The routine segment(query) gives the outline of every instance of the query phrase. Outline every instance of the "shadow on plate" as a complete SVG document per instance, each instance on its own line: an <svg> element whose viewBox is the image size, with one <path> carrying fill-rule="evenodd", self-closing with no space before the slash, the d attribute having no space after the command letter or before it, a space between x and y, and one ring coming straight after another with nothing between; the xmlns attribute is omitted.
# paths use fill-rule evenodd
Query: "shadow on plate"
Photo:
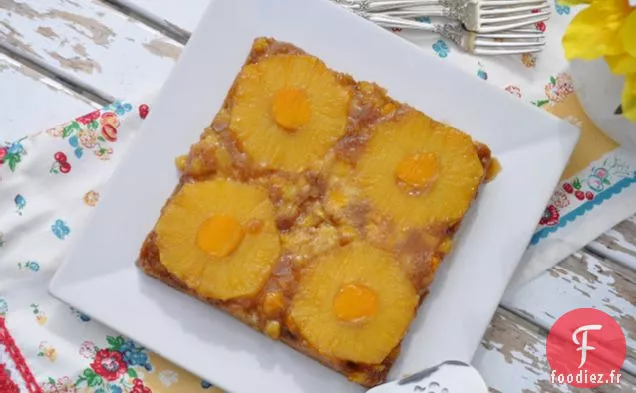
<svg viewBox="0 0 636 393"><path fill-rule="evenodd" d="M224 383L223 378L224 370L234 367L240 362L245 378L272 379L285 379L290 384L302 387L302 393L347 392L364 392L363 388L350 382L340 374L327 368L318 362L300 353L281 342L277 342L254 330L228 314L166 285L155 279L147 276L139 270L139 290L148 298L153 299L156 305L164 315L174 316L182 330L174 334L187 336L184 345L200 345L211 351L207 353L207 358L218 356L224 360L209 363L224 364L222 369L212 371L200 365L189 364L179 360L186 357L175 353L163 353L160 348L149 348L196 374L223 388ZM188 349L189 357L202 350ZM253 374L248 370L257 370ZM281 386L281 392L286 390Z"/></svg>

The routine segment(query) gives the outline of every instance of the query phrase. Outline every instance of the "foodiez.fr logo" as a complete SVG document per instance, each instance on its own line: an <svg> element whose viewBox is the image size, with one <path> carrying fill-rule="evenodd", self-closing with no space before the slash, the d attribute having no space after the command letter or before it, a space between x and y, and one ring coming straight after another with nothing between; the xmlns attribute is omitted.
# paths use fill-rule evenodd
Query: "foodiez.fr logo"
<svg viewBox="0 0 636 393"><path fill-rule="evenodd" d="M606 384L620 384L620 370L626 357L626 342L624 333L618 323L607 314L597 309L581 308L569 312L560 317L551 328L547 338L546 353L551 370L550 382L554 384L566 384L581 388L591 388Z"/></svg>

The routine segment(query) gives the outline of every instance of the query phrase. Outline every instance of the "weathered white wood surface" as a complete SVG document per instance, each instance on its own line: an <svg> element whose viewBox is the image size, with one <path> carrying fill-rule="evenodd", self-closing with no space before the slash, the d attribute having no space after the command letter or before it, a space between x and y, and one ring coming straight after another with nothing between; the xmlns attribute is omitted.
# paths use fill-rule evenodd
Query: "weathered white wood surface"
<svg viewBox="0 0 636 393"><path fill-rule="evenodd" d="M555 267L544 273L519 290L503 299L502 305L546 330L550 328L558 317L575 308L595 308L605 312L618 321L626 335L628 351L624 369L636 374L636 273L622 266L582 251L574 254Z"/></svg>
<svg viewBox="0 0 636 393"><path fill-rule="evenodd" d="M627 333L629 355L624 371L635 371L636 358L636 222L634 218L620 224L587 247L590 251L619 263L601 259L585 251L576 254L503 301L503 306L517 315L499 308L475 358L475 363L495 392L583 392L566 386L549 385L549 367L545 358L545 332L560 315L576 307L596 307L615 317ZM82 82L113 96L134 97L158 89L180 52L181 45L157 31L99 1L77 0L0 0L0 42L37 58L51 70L69 73ZM85 112L97 105L56 83L10 60L0 57L0 103L5 110L0 111L0 140L8 139L6 129L18 136L26 132L37 131ZM189 31L195 27L209 0L190 0L184 3L171 0L107 0L146 20L157 21ZM608 386L594 391L601 392L636 392L633 378L626 376L622 387ZM39 109L24 116L24 110L33 104Z"/></svg>
<svg viewBox="0 0 636 393"><path fill-rule="evenodd" d="M85 98L66 88L59 83L50 79L0 53L0 143L18 138L26 134L40 131L53 125L61 123L90 111L99 106L99 105Z"/></svg>
<svg viewBox="0 0 636 393"><path fill-rule="evenodd" d="M550 383L550 368L545 357L545 331L506 311L500 309L493 319L489 328L483 339L482 344L475 355L472 363L481 373L493 393L555 393L559 392L578 393L594 392L601 393L636 392L636 386L634 377L623 372L620 385L607 385L594 389L579 389L564 385L554 385Z"/></svg>
<svg viewBox="0 0 636 393"><path fill-rule="evenodd" d="M594 252L619 263L635 271L636 271L636 215L628 220L626 220L601 236L596 240L588 245L588 248Z"/></svg>
<svg viewBox="0 0 636 393"><path fill-rule="evenodd" d="M15 50L27 53L40 59L52 69L59 69L71 74L83 82L116 97L133 98L141 92L147 93L156 90L160 87L181 51L181 45L150 28L102 3L83 0L40 0L36 1L14 0L0 0L0 42Z"/></svg>
<svg viewBox="0 0 636 393"><path fill-rule="evenodd" d="M105 0L133 10L136 13L152 17L152 19L165 23L168 26L172 26L179 30L189 32L193 31L211 0L187 0L186 4L177 1L167 0Z"/></svg>

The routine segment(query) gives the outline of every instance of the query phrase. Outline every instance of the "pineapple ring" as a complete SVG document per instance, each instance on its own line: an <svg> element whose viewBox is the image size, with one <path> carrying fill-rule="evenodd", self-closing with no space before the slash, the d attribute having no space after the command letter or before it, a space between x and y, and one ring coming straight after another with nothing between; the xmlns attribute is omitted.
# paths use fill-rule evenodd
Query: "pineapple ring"
<svg viewBox="0 0 636 393"><path fill-rule="evenodd" d="M259 164L270 168L291 171L300 171L322 158L336 141L344 134L347 122L351 91L338 83L333 72L328 69L324 63L314 57L303 55L279 55L267 58L256 63L245 66L237 79L231 118L230 127L242 144L243 149Z"/></svg>
<svg viewBox="0 0 636 393"><path fill-rule="evenodd" d="M316 260L312 268L301 277L298 290L293 300L290 316L304 338L321 354L345 360L373 364L380 364L400 342L414 316L419 301L419 297L408 276L399 266L398 262L388 253L364 243L357 242L336 250ZM352 297L359 299L354 301L360 303L358 312L343 310L339 303L350 301ZM343 293L349 291L354 291L346 296L350 299L342 299ZM374 299L363 299L369 296L368 290ZM351 304L345 304L344 308L349 308Z"/></svg>
<svg viewBox="0 0 636 393"><path fill-rule="evenodd" d="M199 294L206 297L223 300L254 295L263 287L279 257L280 242L275 223L274 210L266 192L259 188L227 180L213 180L202 182L185 184L164 208L155 229L161 262L167 270ZM208 235L219 230L227 230L222 234L217 233L218 239L204 239ZM251 231L250 227L253 222L259 222L259 231ZM219 239L227 241L227 244L220 244ZM241 226L235 227L234 220Z"/></svg>
<svg viewBox="0 0 636 393"><path fill-rule="evenodd" d="M365 192L380 211L392 217L401 225L408 227L421 227L440 222L455 222L463 217L474 197L484 175L484 170L471 137L464 133L455 129L433 121L424 115L413 111L406 114L395 122L389 122L378 125L357 166L357 174L361 185ZM424 168L413 167L419 165Z"/></svg>

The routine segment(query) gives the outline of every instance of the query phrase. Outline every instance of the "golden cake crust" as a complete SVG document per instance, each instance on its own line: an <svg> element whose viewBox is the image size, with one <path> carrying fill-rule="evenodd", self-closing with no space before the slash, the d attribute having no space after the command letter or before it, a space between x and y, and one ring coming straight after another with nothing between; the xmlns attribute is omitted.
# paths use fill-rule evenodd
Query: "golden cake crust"
<svg viewBox="0 0 636 393"><path fill-rule="evenodd" d="M347 122L342 134L325 155L324 160L295 174L261 165L245 151L240 140L230 127L232 110L237 90L236 81L230 90L217 116L188 154L177 159L177 165L183 173L167 205L185 184L220 178L231 179L263 188L276 208L276 225L281 234L281 254L271 277L256 296L222 301L201 296L173 274L162 264L155 229L148 235L141 249L138 265L144 272L170 286L226 312L255 329L283 342L364 386L370 387L383 383L399 352L399 343L380 364L358 363L321 354L304 339L288 314L300 277L311 262L318 256L344 246L359 238L394 253L419 294L420 303L425 296L438 266L449 251L452 238L462 220L431 225L426 228L407 228L397 231L394 223L388 220L363 198L347 187L353 180L353 171L377 125L407 116L416 110L388 97L384 89L372 83L354 81L350 76L334 72L336 83L351 94ZM257 38L243 68L275 56L302 56L306 53L293 45L268 38ZM491 153L487 146L474 141L475 151L483 168L481 182L485 181L491 161ZM361 200L341 208L332 200L333 194L343 192ZM273 292L282 294L280 309L270 310L266 307L266 297ZM323 173L326 166L330 168L328 174ZM396 238L386 234L399 233Z"/></svg>

